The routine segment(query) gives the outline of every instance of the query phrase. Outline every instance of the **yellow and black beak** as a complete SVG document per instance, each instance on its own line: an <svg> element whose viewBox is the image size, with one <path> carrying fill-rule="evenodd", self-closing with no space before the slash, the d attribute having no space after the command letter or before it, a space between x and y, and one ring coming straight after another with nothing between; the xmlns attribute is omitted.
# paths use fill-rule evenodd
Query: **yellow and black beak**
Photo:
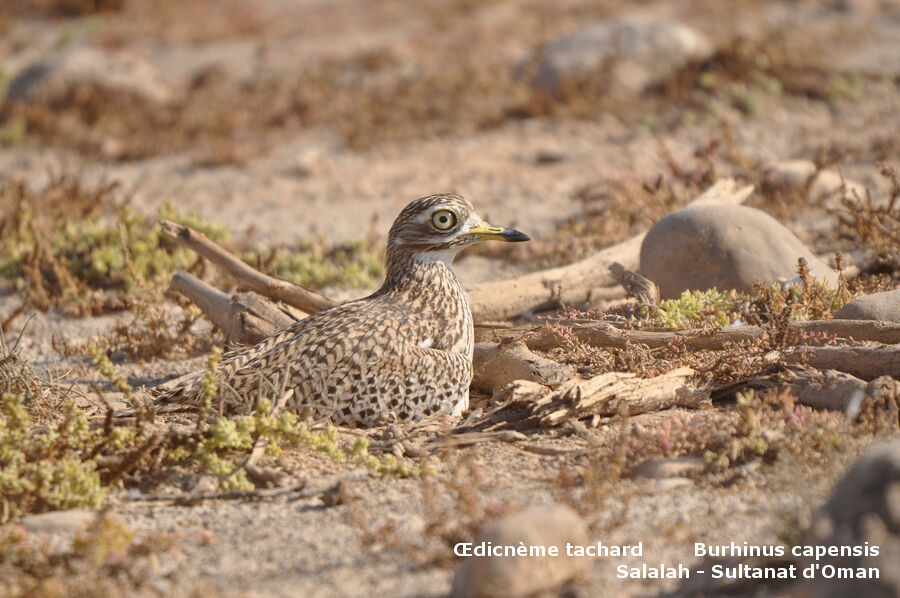
<svg viewBox="0 0 900 598"><path fill-rule="evenodd" d="M498 240L508 242L519 242L532 240L529 236L517 230L511 228L494 226L483 221L479 226L475 227L469 229L466 235L474 236L481 240Z"/></svg>

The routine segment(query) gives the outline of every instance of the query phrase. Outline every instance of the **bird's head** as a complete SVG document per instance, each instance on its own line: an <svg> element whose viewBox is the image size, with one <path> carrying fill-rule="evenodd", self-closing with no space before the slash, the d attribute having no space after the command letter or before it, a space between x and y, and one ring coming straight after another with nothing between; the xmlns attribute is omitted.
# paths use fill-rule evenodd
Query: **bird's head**
<svg viewBox="0 0 900 598"><path fill-rule="evenodd" d="M488 224L477 214L469 201L459 195L449 194L439 194L420 198L407 205L392 225L388 239L388 254L399 250L421 261L443 261L449 264L458 252L466 247L483 240L495 240L511 242L529 241L530 237L514 229Z"/></svg>

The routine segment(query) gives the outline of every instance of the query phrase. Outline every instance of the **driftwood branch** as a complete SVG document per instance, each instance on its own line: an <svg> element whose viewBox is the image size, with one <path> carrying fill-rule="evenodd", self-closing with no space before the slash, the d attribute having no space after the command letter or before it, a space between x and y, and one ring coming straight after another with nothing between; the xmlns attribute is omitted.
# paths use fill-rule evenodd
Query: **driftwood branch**
<svg viewBox="0 0 900 598"><path fill-rule="evenodd" d="M571 334L585 344L601 347L624 347L630 344L644 344L651 348L661 347L674 343L691 350L720 350L730 343L752 340L765 332L760 326L742 326L712 331L686 330L664 332L620 329L606 322L590 322L567 320L557 320L552 324L562 327L565 334ZM809 334L821 334L843 339L891 344L900 343L900 324L888 322L861 320L840 320L835 319L798 322L791 325L797 332ZM513 339L522 339L530 350L546 350L561 346L561 331L553 327L532 328L522 327L499 328L495 327L477 327L476 332L476 341L503 341Z"/></svg>
<svg viewBox="0 0 900 598"><path fill-rule="evenodd" d="M623 242L600 251L588 258L569 265L537 272L509 280L478 284L466 289L475 321L497 321L510 319L530 310L550 309L563 304L575 305L590 304L597 299L599 288L617 284L615 278L608 268L612 263L617 262L632 270L637 270L641 245L645 234L642 233ZM723 179L716 183L693 201L689 205L730 204L741 204L753 192L753 186L739 186L734 179ZM618 297L624 296L622 290L616 287L615 292Z"/></svg>
<svg viewBox="0 0 900 598"><path fill-rule="evenodd" d="M890 376L894 378L900 378L900 344L879 347L861 346L803 346L797 347L785 353L785 360L789 363L803 364L822 370L835 370L848 373L864 380L873 380L881 376Z"/></svg>
<svg viewBox="0 0 900 598"><path fill-rule="evenodd" d="M696 408L709 401L709 394L693 380L694 369L682 367L660 376L644 379L630 373L610 372L588 379L571 379L554 390L540 383L523 380L514 381L495 394L499 406L476 421L467 423L467 427L479 427L492 424L500 428L555 427L573 419L619 415L628 416L678 406Z"/></svg>
<svg viewBox="0 0 900 598"><path fill-rule="evenodd" d="M900 405L900 382L889 376L882 376L867 382L849 374L834 370L821 371L806 367L793 367L777 375L774 380L763 381L762 387L774 386L779 387L786 386L801 404L817 408L844 412L851 418L856 418L866 411L866 407L877 407L879 402L886 402L895 405Z"/></svg>
<svg viewBox="0 0 900 598"><path fill-rule="evenodd" d="M660 302L660 293L656 284L652 281L617 262L613 262L608 268L609 272L625 292L627 297L635 297L640 305L658 306Z"/></svg>
<svg viewBox="0 0 900 598"><path fill-rule="evenodd" d="M141 494L129 500L137 502L160 501L171 501L182 506L190 506L206 500L261 500L289 494L295 494L291 499L296 500L320 497L337 484L341 482L352 482L364 479L369 473L365 470L358 470L345 474L339 474L325 478L324 482L313 485L307 481L302 481L294 485L274 488L263 488L246 491L226 491L190 494Z"/></svg>
<svg viewBox="0 0 900 598"><path fill-rule="evenodd" d="M172 287L187 297L201 309L213 323L220 327L224 332L228 343L248 345L257 343L275 334L296 322L298 318L279 305L252 292L229 295L186 272L180 271L173 276Z"/></svg>
<svg viewBox="0 0 900 598"><path fill-rule="evenodd" d="M219 246L203 234L188 227L164 219L161 223L162 232L179 243L192 249L226 271L236 279L241 286L265 296L285 303L308 313L313 313L334 306L337 302L332 299L289 282L266 275L253 268Z"/></svg>

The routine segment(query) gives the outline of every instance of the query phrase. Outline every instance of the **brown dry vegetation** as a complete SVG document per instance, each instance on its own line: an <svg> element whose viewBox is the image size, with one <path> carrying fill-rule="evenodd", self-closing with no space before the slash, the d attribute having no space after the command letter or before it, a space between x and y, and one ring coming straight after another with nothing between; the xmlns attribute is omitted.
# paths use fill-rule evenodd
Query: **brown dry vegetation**
<svg viewBox="0 0 900 598"><path fill-rule="evenodd" d="M63 549L51 550L40 544L40 540L20 526L10 526L0 529L0 570L5 580L0 587L11 596L28 596L38 598L65 596L84 598L146 596L156 596L162 587L152 573L159 560L176 551L178 543L187 540L170 534L137 534L118 518L102 512L96 521L72 540L71 545ZM190 596L217 595L201 584Z"/></svg>
<svg viewBox="0 0 900 598"><path fill-rule="evenodd" d="M0 11L6 18L17 16L71 17L122 10L125 3L124 0L8 0Z"/></svg>
<svg viewBox="0 0 900 598"><path fill-rule="evenodd" d="M382 49L311 65L294 78L267 73L261 62L254 79L236 86L214 68L197 75L179 101L165 107L125 93L90 87L72 87L63 96L23 105L7 102L0 112L0 123L23 128L24 138L46 145L79 149L103 159L129 160L190 149L198 150L198 164L224 164L256 155L303 128L323 126L337 130L353 148L366 148L385 141L468 133L496 127L508 121L527 118L590 119L610 113L634 127L653 115L656 127L676 127L690 114L704 114L715 103L731 104L752 115L783 94L830 102L849 94L858 94L863 80L847 84L843 75L831 74L817 56L816 48L829 40L813 39L800 44L788 31L776 28L731 42L707 60L690 64L636 99L624 100L610 94L599 76L566 81L554 96L530 87L530 75L539 60L541 45L574 19L605 16L612 7L574 4L558 12L536 2L521 6L515 20L467 30L468 19L474 7L456 1L446 5L427 4L427 28L414 48ZM537 49L516 77L508 60L492 50L498 40L514 38ZM229 35L248 33L239 26L249 20L231 5L216 15L230 19L235 28ZM190 18L191 4L181 9L167 6L160 12L171 21ZM143 14L144 5L139 2L130 4L122 20ZM165 35L167 20L151 31L156 35Z"/></svg>

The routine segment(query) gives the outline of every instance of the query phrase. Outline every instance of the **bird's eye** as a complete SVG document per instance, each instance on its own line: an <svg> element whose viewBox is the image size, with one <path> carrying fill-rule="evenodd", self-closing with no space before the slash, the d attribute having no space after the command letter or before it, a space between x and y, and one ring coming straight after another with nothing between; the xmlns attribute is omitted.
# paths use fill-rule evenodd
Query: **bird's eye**
<svg viewBox="0 0 900 598"><path fill-rule="evenodd" d="M432 215L431 220L432 225L437 229L443 231L449 230L455 226L457 222L457 217L451 210L439 210Z"/></svg>

